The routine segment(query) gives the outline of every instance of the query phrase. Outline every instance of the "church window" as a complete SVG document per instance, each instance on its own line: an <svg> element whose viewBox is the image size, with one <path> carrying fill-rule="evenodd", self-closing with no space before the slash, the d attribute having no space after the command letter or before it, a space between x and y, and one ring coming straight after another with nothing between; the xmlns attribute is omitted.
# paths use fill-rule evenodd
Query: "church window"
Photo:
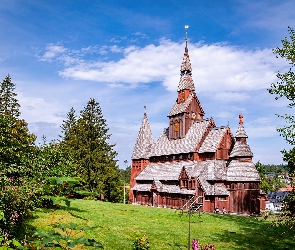
<svg viewBox="0 0 295 250"><path fill-rule="evenodd" d="M176 158L176 156L174 154L172 157L172 160L175 160Z"/></svg>
<svg viewBox="0 0 295 250"><path fill-rule="evenodd" d="M241 183L241 189L245 189L245 183Z"/></svg>
<svg viewBox="0 0 295 250"><path fill-rule="evenodd" d="M218 200L226 200L226 196L218 196Z"/></svg>
<svg viewBox="0 0 295 250"><path fill-rule="evenodd" d="M191 157L191 155L189 153L187 157L189 160Z"/></svg>
<svg viewBox="0 0 295 250"><path fill-rule="evenodd" d="M183 158L182 154L181 156L180 154L179 159L182 160Z"/></svg>
<svg viewBox="0 0 295 250"><path fill-rule="evenodd" d="M236 183L234 183L234 189L237 189L238 188L238 184Z"/></svg>

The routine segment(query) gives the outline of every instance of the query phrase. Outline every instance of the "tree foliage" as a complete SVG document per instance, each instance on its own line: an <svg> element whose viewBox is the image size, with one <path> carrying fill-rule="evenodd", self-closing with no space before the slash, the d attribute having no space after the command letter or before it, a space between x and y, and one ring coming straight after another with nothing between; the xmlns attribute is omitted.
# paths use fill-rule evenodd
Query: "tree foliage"
<svg viewBox="0 0 295 250"><path fill-rule="evenodd" d="M86 187L88 191L95 192L104 195L105 200L113 201L117 201L120 190L119 183L119 172L115 158L117 154L113 149L114 145L110 144L108 141L111 135L108 132L106 121L103 117L102 111L99 104L94 99L90 99L85 108L80 112L80 116L76 119L73 107L67 115L67 119L62 126L62 143L65 150L70 151L76 160L77 166L77 172L80 178L86 183Z"/></svg>
<svg viewBox="0 0 295 250"><path fill-rule="evenodd" d="M276 99L283 97L289 101L289 107L292 108L295 106L295 75L294 71L295 59L295 33L293 28L289 27L288 29L290 36L282 40L282 48L277 47L273 51L277 58L279 57L284 58L289 62L290 66L289 71L284 73L278 72L277 74L278 82L271 84L271 88L269 89L269 93L276 95ZM287 124L283 127L277 129L280 133L290 145L295 145L295 116L290 114L283 115L277 115L285 120ZM289 151L285 150L282 151L283 155L283 160L287 162L292 173L295 169L295 148L290 149Z"/></svg>
<svg viewBox="0 0 295 250"><path fill-rule="evenodd" d="M269 89L269 93L276 95L276 99L284 97L289 101L289 107L294 109L295 105L295 75L294 71L295 61L295 33L294 28L288 27L290 37L286 37L286 38L282 40L282 47L280 48L278 47L272 51L277 56L286 59L290 65L288 72L282 73L278 72L277 77L279 81L271 84L271 88ZM283 136L288 143L294 147L290 151L284 150L282 151L283 155L283 160L287 162L290 170L291 175L294 180L295 164L295 116L290 114L283 115L277 115L282 118L286 120L286 124L284 127L277 129L281 136ZM285 218L282 219L282 223L278 223L281 225L286 223L289 227L291 229L295 227L295 216L294 212L295 196L294 194L295 190L293 185L293 190L285 202L284 209L284 214Z"/></svg>
<svg viewBox="0 0 295 250"><path fill-rule="evenodd" d="M26 121L22 119L19 119L20 112L19 110L20 106L16 98L17 94L14 92L15 86L12 82L10 76L8 76L1 82L0 97L0 171L3 175L5 172L8 176L23 175L27 174L29 166L32 161L34 154L35 147L34 144L36 138L35 135L29 132L28 125Z"/></svg>
<svg viewBox="0 0 295 250"><path fill-rule="evenodd" d="M281 178L277 178L279 177L276 175L272 178L269 178L266 176L268 167L272 165L264 165L258 161L255 165L258 172L259 172L261 180L260 188L266 193L268 193L271 191L277 191L281 188L286 186L286 182ZM275 166L274 164L273 166ZM277 165L276 167L278 167Z"/></svg>
<svg viewBox="0 0 295 250"><path fill-rule="evenodd" d="M11 78L8 74L5 79L1 82L0 95L0 110L1 114L9 115L10 116L17 117L21 114L19 110L20 106L17 99L16 98L17 94L14 92L15 88L15 84L11 81Z"/></svg>

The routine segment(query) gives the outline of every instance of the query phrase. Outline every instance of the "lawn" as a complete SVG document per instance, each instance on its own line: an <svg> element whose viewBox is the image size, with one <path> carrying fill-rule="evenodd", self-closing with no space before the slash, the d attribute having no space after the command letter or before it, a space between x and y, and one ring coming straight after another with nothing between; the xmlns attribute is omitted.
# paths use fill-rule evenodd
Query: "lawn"
<svg viewBox="0 0 295 250"><path fill-rule="evenodd" d="M172 250L187 249L188 243L188 217L185 213L181 218L178 211L171 209L158 208L130 205L118 204L89 200L72 200L70 208L63 206L59 209L53 210L46 210L35 212L34 219L30 221L30 225L37 231L47 231L51 229L54 224L75 223L81 225L97 226L90 230L78 233L78 237L82 235L87 238L93 238L102 243L106 249L117 250L133 249L133 243L136 239L146 235L150 241L150 250L168 249ZM191 239L198 238L202 245L213 243L217 250L249 249L254 250L267 249L271 250L288 249L295 249L294 231L286 233L281 236L284 230L270 227L270 219L265 220L261 217L257 218L252 218L245 216L239 216L205 213L201 213L199 219L199 214L194 214L191 218L190 228L191 234ZM78 232L71 232L75 234Z"/></svg>

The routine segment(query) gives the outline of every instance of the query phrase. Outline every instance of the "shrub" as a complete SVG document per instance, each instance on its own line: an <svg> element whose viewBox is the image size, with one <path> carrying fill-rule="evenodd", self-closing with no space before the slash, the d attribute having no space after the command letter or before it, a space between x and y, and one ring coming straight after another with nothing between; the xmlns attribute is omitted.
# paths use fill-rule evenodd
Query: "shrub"
<svg viewBox="0 0 295 250"><path fill-rule="evenodd" d="M38 203L38 199L35 192L33 192L33 187L32 183L29 183L23 179L10 177L10 178L5 177L1 177L0 180L1 184L0 195L0 232L4 239L10 239L18 236L22 233L25 222L25 219L29 217L31 213L35 208Z"/></svg>
<svg viewBox="0 0 295 250"><path fill-rule="evenodd" d="M136 240L133 244L134 247L132 248L135 250L148 250L149 248L149 241L147 236L143 236L143 237L136 239Z"/></svg>

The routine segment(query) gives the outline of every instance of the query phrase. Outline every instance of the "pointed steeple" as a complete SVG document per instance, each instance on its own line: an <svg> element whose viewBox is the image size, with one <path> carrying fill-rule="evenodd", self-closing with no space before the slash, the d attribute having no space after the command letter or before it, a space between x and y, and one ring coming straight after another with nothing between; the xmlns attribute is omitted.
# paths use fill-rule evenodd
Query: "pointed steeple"
<svg viewBox="0 0 295 250"><path fill-rule="evenodd" d="M187 31L186 32L186 45L184 55L181 66L180 71L180 79L177 92L178 90L179 96L178 94L179 99L178 101L179 103L185 101L190 93L192 93L195 89L192 77L192 69L190 60L188 52L188 48L187 46L188 42ZM185 26L186 30L188 27L189 26Z"/></svg>
<svg viewBox="0 0 295 250"><path fill-rule="evenodd" d="M230 155L230 158L251 158L253 157L253 153L252 153L250 148L246 140L248 137L243 126L243 116L241 113L239 116L240 121L239 122L239 126L237 130L235 138L236 138L236 140L233 148Z"/></svg>
<svg viewBox="0 0 295 250"><path fill-rule="evenodd" d="M145 110L143 120L141 125L137 139L132 156L132 159L149 159L150 153L151 150L154 144L154 140L152 134L146 113L146 111Z"/></svg>

